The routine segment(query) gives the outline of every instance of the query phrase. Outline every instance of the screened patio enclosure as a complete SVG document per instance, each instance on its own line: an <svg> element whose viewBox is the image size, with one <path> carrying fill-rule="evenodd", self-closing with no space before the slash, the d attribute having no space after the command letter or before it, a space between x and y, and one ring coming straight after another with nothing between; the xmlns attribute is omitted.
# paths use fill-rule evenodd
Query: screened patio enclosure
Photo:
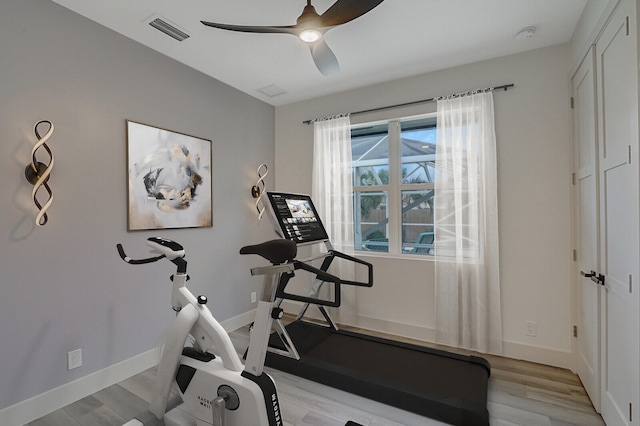
<svg viewBox="0 0 640 426"><path fill-rule="evenodd" d="M352 129L352 157L354 196L354 232L355 250L430 255L433 249L433 180L435 173L435 142L436 134L435 117L416 120L387 123Z"/></svg>

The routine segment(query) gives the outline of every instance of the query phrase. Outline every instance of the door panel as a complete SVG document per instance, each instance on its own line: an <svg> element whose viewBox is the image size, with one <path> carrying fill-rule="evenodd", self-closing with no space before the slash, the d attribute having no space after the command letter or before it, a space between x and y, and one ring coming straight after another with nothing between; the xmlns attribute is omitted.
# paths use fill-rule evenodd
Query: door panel
<svg viewBox="0 0 640 426"><path fill-rule="evenodd" d="M605 277L605 290L602 299L602 380L601 413L608 426L630 425L633 419L637 423L640 394L640 365L638 302L638 290L633 286L638 280L639 243L638 138L638 98L635 2L623 0L596 44L598 77L597 84L600 153L599 158L600 199L600 260L601 272Z"/></svg>
<svg viewBox="0 0 640 426"><path fill-rule="evenodd" d="M599 270L598 209L597 134L596 82L594 70L594 55L592 49L578 69L572 79L572 90L574 101L574 196L574 247L576 247L576 266L574 284L577 303L576 310L577 339L576 346L576 370L596 410L600 411L600 287L589 278L581 276L580 271L587 273Z"/></svg>
<svg viewBox="0 0 640 426"><path fill-rule="evenodd" d="M633 395L637 394L638 371L637 328L632 325L638 323L635 296L630 290L634 275L634 264L637 260L631 257L638 252L634 249L637 242L629 241L629 235L637 233L637 228L632 224L638 220L634 211L635 203L629 195L629 185L634 176L633 169L630 164L622 164L603 171L603 188L606 217L604 221L604 244L605 258L603 272L606 278L603 302L603 324L605 328L605 338L602 357L605 363L603 371L603 401L602 414L608 425L626 425L630 423L629 405L633 400Z"/></svg>

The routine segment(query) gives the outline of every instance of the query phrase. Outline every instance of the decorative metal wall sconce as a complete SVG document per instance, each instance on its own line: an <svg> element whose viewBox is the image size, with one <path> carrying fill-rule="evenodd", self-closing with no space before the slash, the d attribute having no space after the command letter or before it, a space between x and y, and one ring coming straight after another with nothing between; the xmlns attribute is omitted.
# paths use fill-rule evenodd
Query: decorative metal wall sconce
<svg viewBox="0 0 640 426"><path fill-rule="evenodd" d="M32 150L32 162L26 166L25 173L26 179L35 186L32 191L32 198L39 211L35 219L36 226L43 226L48 222L48 217L46 212L52 203L53 199L53 194L51 189L48 184L49 177L54 164L54 157L46 142L50 137L54 130L54 126L51 121L43 120L36 123L34 127L34 131L38 141ZM50 158L49 165L36 160L36 151L42 147L46 150ZM37 198L37 192L43 186L48 193L49 198L42 206ZM43 124L48 124L49 128L45 134L41 136L38 130L38 126Z"/></svg>
<svg viewBox="0 0 640 426"><path fill-rule="evenodd" d="M265 209L264 204L262 201L262 197L266 191L266 185L264 181L265 177L268 175L268 168L265 164L261 164L257 169L258 179L256 183L251 190L252 196L256 199L255 206L258 213L258 219L260 220L264 213Z"/></svg>

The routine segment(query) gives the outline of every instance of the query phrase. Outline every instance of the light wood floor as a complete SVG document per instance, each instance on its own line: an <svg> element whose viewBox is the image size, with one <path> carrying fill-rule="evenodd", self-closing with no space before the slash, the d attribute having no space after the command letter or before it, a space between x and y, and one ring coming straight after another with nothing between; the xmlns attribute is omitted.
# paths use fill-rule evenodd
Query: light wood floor
<svg viewBox="0 0 640 426"><path fill-rule="evenodd" d="M489 382L488 406L493 426L586 426L605 425L593 408L577 376L568 370L494 356L483 356L491 362L492 370ZM277 384L281 407L286 426L342 426L349 420L368 426L427 426L444 424L439 422L337 390L275 370L267 369ZM134 418L141 420L146 425L164 425L146 411L155 372L153 368L96 393L33 422L28 426L89 426L120 425ZM248 330L244 328L230 334L239 353L243 353L248 345Z"/></svg>

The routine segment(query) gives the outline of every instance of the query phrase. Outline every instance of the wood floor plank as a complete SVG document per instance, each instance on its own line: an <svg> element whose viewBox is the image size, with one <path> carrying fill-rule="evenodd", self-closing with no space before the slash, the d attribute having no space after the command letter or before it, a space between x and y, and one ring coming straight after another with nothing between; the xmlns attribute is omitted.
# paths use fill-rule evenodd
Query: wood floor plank
<svg viewBox="0 0 640 426"><path fill-rule="evenodd" d="M28 426L79 426L79 423L68 414L65 409L59 409L46 416L32 422L28 423Z"/></svg>
<svg viewBox="0 0 640 426"><path fill-rule="evenodd" d="M490 422L492 426L510 426L514 425L525 426L551 426L551 421L548 416L532 412L524 408L492 402L488 402L488 407L491 414Z"/></svg>
<svg viewBox="0 0 640 426"><path fill-rule="evenodd" d="M532 388L528 388L527 393L527 398L556 406L571 406L573 409L583 411L587 413L592 413L593 407L588 397L578 397L574 394L562 394L547 390L543 390Z"/></svg>
<svg viewBox="0 0 640 426"><path fill-rule="evenodd" d="M551 419L557 419L583 426L603 426L604 424L601 417L594 410L587 412L577 409L573 404L559 405L552 404L545 402L516 396L498 391L492 398L492 402L525 411L533 414L545 416Z"/></svg>
<svg viewBox="0 0 640 426"><path fill-rule="evenodd" d="M309 410L305 406L299 405L292 401L286 404L280 401L280 406L283 418L286 423L292 425L296 425L300 423ZM277 389L280 395L282 387L280 384Z"/></svg>
<svg viewBox="0 0 640 426"><path fill-rule="evenodd" d="M344 422L339 421L331 418L323 414L318 413L311 411L296 425L299 426L344 426Z"/></svg>
<svg viewBox="0 0 640 426"><path fill-rule="evenodd" d="M105 405L103 405L79 418L78 421L81 426L120 426L128 421L125 417L121 416L119 412Z"/></svg>
<svg viewBox="0 0 640 426"><path fill-rule="evenodd" d="M118 412L119 416L125 419L133 418L138 414L147 410L148 406L148 402L131 392L130 392L118 384L116 384L94 394L97 399L102 402L104 406L108 407Z"/></svg>
<svg viewBox="0 0 640 426"><path fill-rule="evenodd" d="M148 403L150 402L152 390L156 377L156 366L146 370L141 373L134 376L119 383L123 388L139 397Z"/></svg>
<svg viewBox="0 0 640 426"><path fill-rule="evenodd" d="M64 411L70 416L77 422L80 423L80 419L87 414L92 412L100 408L103 404L93 394L87 397L73 403L64 408Z"/></svg>
<svg viewBox="0 0 640 426"><path fill-rule="evenodd" d="M531 374L496 369L492 369L491 375L491 379L501 380L505 382L516 383L529 387L537 388L568 395L572 394L571 388L569 384L562 382L555 381L551 379L534 376L530 375Z"/></svg>
<svg viewBox="0 0 640 426"><path fill-rule="evenodd" d="M492 376L489 381L488 386L488 399L491 400L493 395L500 391L519 396L526 397L527 391L527 386L521 383L512 382L507 380L499 379Z"/></svg>

